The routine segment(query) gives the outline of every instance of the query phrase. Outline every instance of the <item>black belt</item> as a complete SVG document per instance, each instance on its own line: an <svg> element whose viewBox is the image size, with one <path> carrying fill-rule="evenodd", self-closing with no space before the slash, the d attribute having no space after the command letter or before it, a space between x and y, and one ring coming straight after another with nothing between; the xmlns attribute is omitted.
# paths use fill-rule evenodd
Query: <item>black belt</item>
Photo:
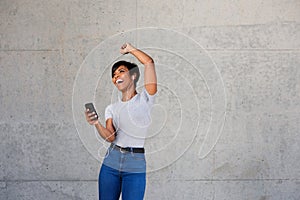
<svg viewBox="0 0 300 200"><path fill-rule="evenodd" d="M115 144L111 143L111 148L115 148L121 150L119 151L123 153L124 152L140 153L144 153L145 151L145 149L143 148L127 147L121 147Z"/></svg>

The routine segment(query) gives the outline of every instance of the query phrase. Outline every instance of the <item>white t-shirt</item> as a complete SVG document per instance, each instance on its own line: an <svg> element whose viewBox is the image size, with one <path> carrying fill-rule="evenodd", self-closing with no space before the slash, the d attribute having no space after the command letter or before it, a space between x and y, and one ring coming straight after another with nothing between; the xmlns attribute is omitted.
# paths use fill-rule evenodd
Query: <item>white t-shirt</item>
<svg viewBox="0 0 300 200"><path fill-rule="evenodd" d="M117 102L110 105L106 107L105 114L105 120L112 118L113 120L113 124L116 130L117 135L114 143L119 146L124 147L144 147L145 138L146 136L148 127L151 123L151 118L150 113L152 106L154 103L155 95L150 95L145 89L140 93L136 94L133 98L128 101L124 102L120 100Z"/></svg>

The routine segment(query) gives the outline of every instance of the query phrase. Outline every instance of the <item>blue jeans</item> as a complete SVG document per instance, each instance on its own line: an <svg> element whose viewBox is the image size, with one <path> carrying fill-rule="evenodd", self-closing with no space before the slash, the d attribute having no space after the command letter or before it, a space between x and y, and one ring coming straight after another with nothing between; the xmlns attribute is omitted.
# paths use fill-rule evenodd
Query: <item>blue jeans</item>
<svg viewBox="0 0 300 200"><path fill-rule="evenodd" d="M99 200L119 200L120 195L122 192L122 200L143 200L146 184L146 163L144 154L142 153L123 152L117 149L110 147L107 152L106 158L104 159L99 175L98 183L99 189Z"/></svg>

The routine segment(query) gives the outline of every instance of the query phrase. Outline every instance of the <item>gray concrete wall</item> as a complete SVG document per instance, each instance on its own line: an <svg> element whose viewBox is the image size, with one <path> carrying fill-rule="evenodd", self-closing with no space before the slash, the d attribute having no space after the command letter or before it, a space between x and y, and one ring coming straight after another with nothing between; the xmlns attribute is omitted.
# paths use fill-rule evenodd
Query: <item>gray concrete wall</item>
<svg viewBox="0 0 300 200"><path fill-rule="evenodd" d="M128 40L139 47L154 47L148 51L156 60L160 87L157 99L157 106L153 114L155 123L146 142L149 172L147 178L146 199L223 199L238 200L242 199L273 200L300 199L300 126L300 0L254 1L216 1L212 0L196 1L134 1L130 0L104 1L57 0L47 1L21 0L0 0L0 133L1 140L0 153L0 199L14 200L19 199L97 199L97 178L101 160L92 152L103 144L93 136L93 129L89 129L79 114L84 109L74 104L87 100L79 96L89 89L76 92L77 82L82 63L89 63L91 58L84 60L89 53L102 42L114 41L111 36L117 34L116 41ZM105 72L97 87L93 86L97 108L102 115L112 93L107 66L92 62L97 72ZM145 27L163 28L169 33L179 32L186 35L180 42L176 36L167 38L158 29L150 29L162 37L135 31ZM100 59L117 58L119 43L113 43L106 50L107 56ZM171 53L169 47L180 54ZM193 38L194 44L187 45Z"/></svg>

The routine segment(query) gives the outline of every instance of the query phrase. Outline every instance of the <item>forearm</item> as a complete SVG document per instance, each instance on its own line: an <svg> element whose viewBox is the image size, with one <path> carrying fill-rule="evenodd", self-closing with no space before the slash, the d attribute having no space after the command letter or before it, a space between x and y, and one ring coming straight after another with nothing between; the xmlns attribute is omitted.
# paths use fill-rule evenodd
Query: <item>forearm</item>
<svg viewBox="0 0 300 200"><path fill-rule="evenodd" d="M95 126L97 130L99 135L104 139L109 142L113 142L115 139L115 134L116 133L112 132L106 128L99 122L100 123L95 124Z"/></svg>
<svg viewBox="0 0 300 200"><path fill-rule="evenodd" d="M138 62L140 62L144 65L151 64L149 65L153 65L154 61L153 60L149 55L142 51L134 47L131 47L130 51L128 51L140 61Z"/></svg>

